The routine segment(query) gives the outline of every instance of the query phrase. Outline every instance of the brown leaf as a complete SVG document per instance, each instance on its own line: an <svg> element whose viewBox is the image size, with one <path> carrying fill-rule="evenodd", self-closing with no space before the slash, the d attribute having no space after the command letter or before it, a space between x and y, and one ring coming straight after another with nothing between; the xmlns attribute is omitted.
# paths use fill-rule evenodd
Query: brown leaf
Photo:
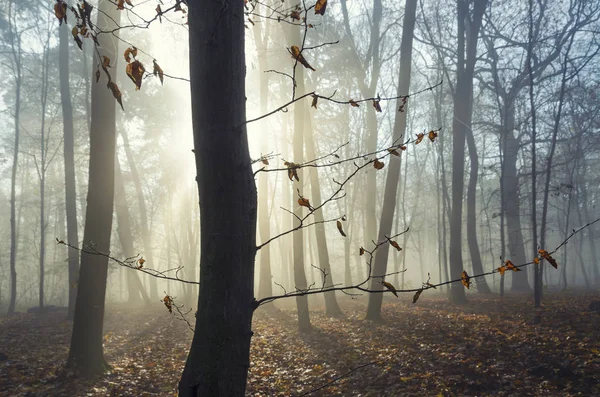
<svg viewBox="0 0 600 397"><path fill-rule="evenodd" d="M423 291L423 289L419 289L415 294L413 297L412 303L415 304L418 299Z"/></svg>
<svg viewBox="0 0 600 397"><path fill-rule="evenodd" d="M296 20L299 21L301 19L301 15L299 10L294 10L290 12L290 17L292 20Z"/></svg>
<svg viewBox="0 0 600 397"><path fill-rule="evenodd" d="M400 156L399 152L395 149L393 148L389 148L387 149L389 153L395 156Z"/></svg>
<svg viewBox="0 0 600 397"><path fill-rule="evenodd" d="M311 107L315 107L313 108L317 109L318 96L314 95L312 95L312 102Z"/></svg>
<svg viewBox="0 0 600 397"><path fill-rule="evenodd" d="M110 62L110 58L107 56L102 56L102 67L105 68L109 68L111 67Z"/></svg>
<svg viewBox="0 0 600 397"><path fill-rule="evenodd" d="M98 67L96 72L95 75L96 79L96 83L98 83L99 80L101 75L99 67Z"/></svg>
<svg viewBox="0 0 600 397"><path fill-rule="evenodd" d="M378 100L373 100L373 102L372 104L376 111L378 112L382 112L382 109L380 105L380 101Z"/></svg>
<svg viewBox="0 0 600 397"><path fill-rule="evenodd" d="M67 4L65 3L61 0L57 0L56 4L54 6L54 12L56 17L59 21L59 26L61 26L64 20L65 25L67 22Z"/></svg>
<svg viewBox="0 0 600 397"><path fill-rule="evenodd" d="M354 107L358 107L360 106L357 102L352 99L351 99L348 101L351 106Z"/></svg>
<svg viewBox="0 0 600 397"><path fill-rule="evenodd" d="M361 246L359 250L359 254L360 256L364 255L365 251L366 250L362 247Z"/></svg>
<svg viewBox="0 0 600 397"><path fill-rule="evenodd" d="M397 297L398 297L397 291L394 286L390 283L385 281L382 281L382 284Z"/></svg>
<svg viewBox="0 0 600 397"><path fill-rule="evenodd" d="M397 242L393 240L389 240L390 245L394 247L397 251L401 251L402 249Z"/></svg>
<svg viewBox="0 0 600 397"><path fill-rule="evenodd" d="M506 270L511 270L515 272L521 271L521 269L517 267L509 260L508 259L505 263Z"/></svg>
<svg viewBox="0 0 600 397"><path fill-rule="evenodd" d="M419 144L423 139L424 137L424 133L420 133L415 135L417 136L417 137L415 141L415 144Z"/></svg>
<svg viewBox="0 0 600 397"><path fill-rule="evenodd" d="M164 73L163 71L155 60L153 60L153 72L154 76L158 76L161 83L162 86L163 84Z"/></svg>
<svg viewBox="0 0 600 397"><path fill-rule="evenodd" d="M140 61L135 60L134 62L127 64L126 68L126 72L129 78L133 81L136 86L136 90L139 90L141 87L143 77L145 70L144 66L142 65Z"/></svg>
<svg viewBox="0 0 600 397"><path fill-rule="evenodd" d="M162 13L163 13L161 8L160 5L161 4L158 4L155 10L156 10L159 20L160 23L162 23L162 19L161 17Z"/></svg>
<svg viewBox="0 0 600 397"><path fill-rule="evenodd" d="M112 91L113 97L117 100L123 111L124 109L122 102L122 95L118 87L114 82L110 81L109 81L107 86Z"/></svg>
<svg viewBox="0 0 600 397"><path fill-rule="evenodd" d="M298 203L300 206L307 207L309 210L313 211L314 209L310 204L309 200L303 197L301 197L298 199Z"/></svg>
<svg viewBox="0 0 600 397"><path fill-rule="evenodd" d="M127 63L131 62L131 57L135 58L137 55L138 49L134 46L126 49L124 53L124 58Z"/></svg>
<svg viewBox="0 0 600 397"><path fill-rule="evenodd" d="M558 265L556 261L547 251L543 249L539 249L538 252L542 258L546 260L556 269L558 268Z"/></svg>
<svg viewBox="0 0 600 397"><path fill-rule="evenodd" d="M340 233L343 237L346 237L346 235L344 231L343 232L343 227L341 221L338 220L337 223L337 228Z"/></svg>
<svg viewBox="0 0 600 397"><path fill-rule="evenodd" d="M377 159L375 159L373 163L374 168L378 170L382 169L384 166L385 165L384 162L380 161Z"/></svg>
<svg viewBox="0 0 600 397"><path fill-rule="evenodd" d="M78 34L79 34L79 30L77 26L76 26L72 28L72 35L74 39L80 50L82 50L82 47L83 43Z"/></svg>

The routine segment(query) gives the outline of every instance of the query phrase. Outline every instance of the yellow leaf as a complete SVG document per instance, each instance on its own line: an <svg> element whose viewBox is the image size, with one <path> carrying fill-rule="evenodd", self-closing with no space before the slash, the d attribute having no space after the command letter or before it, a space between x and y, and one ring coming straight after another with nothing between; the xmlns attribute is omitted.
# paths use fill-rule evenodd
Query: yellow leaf
<svg viewBox="0 0 600 397"><path fill-rule="evenodd" d="M346 237L346 235L344 231L343 230L342 224L341 221L338 220L337 223L337 228L340 233L343 237Z"/></svg>
<svg viewBox="0 0 600 397"><path fill-rule="evenodd" d="M382 284L397 297L398 297L397 291L394 286L390 283L385 281L382 281Z"/></svg>

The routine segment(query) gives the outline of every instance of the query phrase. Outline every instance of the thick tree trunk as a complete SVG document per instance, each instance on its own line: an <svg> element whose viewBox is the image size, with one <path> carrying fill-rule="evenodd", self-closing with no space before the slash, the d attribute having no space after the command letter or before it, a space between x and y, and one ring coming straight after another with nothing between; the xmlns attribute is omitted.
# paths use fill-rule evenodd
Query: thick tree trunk
<svg viewBox="0 0 600 397"><path fill-rule="evenodd" d="M59 68L61 103L63 120L64 168L65 168L65 198L67 233L67 242L73 246L79 246L77 217L75 167L74 150L73 110L72 106L69 82L69 29L67 24L59 27ZM68 248L68 318L73 320L77 290L79 266L79 250L72 248Z"/></svg>
<svg viewBox="0 0 600 397"><path fill-rule="evenodd" d="M106 253L110 252L110 241L112 226L114 195L114 172L116 139L115 124L115 100L107 87L104 75L99 83L93 85L92 92L90 144L90 160L86 215L84 231L84 251L82 252L79 285L77 294L71 342L67 366L85 374L102 373L109 368L103 353L103 323L108 263L108 258L102 255L94 255L89 251ZM110 1L100 1L97 26L107 28L118 22L120 14ZM114 62L119 59L114 41L106 35L99 35L100 55L107 56Z"/></svg>
<svg viewBox="0 0 600 397"><path fill-rule="evenodd" d="M408 95L410 87L412 52L417 0L406 0L400 56L399 83L397 89L397 95ZM392 226L396 204L396 200L400 175L400 159L389 158L388 172L386 178L383 206L380 221L380 226L377 242L383 241L392 234ZM383 244L377 250L371 275L370 290L382 290L382 277L386 274L389 250L389 244ZM383 297L383 293L371 293L369 297L366 319L374 321L381 321L381 308ZM398 142L405 133L407 112L396 112L393 134L393 142Z"/></svg>
<svg viewBox="0 0 600 397"><path fill-rule="evenodd" d="M192 114L201 224L201 237L200 286L194 336L179 387L179 397L204 396L244 396L248 369L252 318L255 302L253 295L257 208L256 191L248 148L245 121L245 108L244 9L243 2L233 2L224 7L221 2L189 2L190 74L192 98Z"/></svg>
<svg viewBox="0 0 600 397"><path fill-rule="evenodd" d="M115 160L115 209L118 227L117 232L123 251L125 257L130 258L136 255L133 240L133 234L130 221L131 218L126 198L125 185L118 157ZM136 270L123 268L125 269L128 289L128 303L133 304L137 304L143 301L149 304L150 300L149 297L141 282Z"/></svg>

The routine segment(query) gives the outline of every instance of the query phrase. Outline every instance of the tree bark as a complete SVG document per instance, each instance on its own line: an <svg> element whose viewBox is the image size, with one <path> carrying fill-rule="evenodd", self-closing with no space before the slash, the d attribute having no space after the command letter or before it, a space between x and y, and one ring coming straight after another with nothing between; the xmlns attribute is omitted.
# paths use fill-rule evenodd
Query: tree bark
<svg viewBox="0 0 600 397"><path fill-rule="evenodd" d="M69 79L69 29L67 24L65 24L59 28L59 71L61 102L63 122L63 142L64 158L65 180L65 198L67 233L67 240L68 244L79 247L77 215L74 148L73 108L72 106ZM72 248L68 248L68 318L72 320L74 316L75 304L77 289L79 266L79 250Z"/></svg>
<svg viewBox="0 0 600 397"><path fill-rule="evenodd" d="M108 263L108 257L91 253L96 251L106 253L110 252L110 244L114 199L114 175L116 132L115 99L102 81L92 87L89 178L87 199L86 218L84 229L84 249L81 255L79 286L77 294L71 342L67 366L83 374L96 374L105 372L109 367L104 357L103 348L103 323ZM97 26L104 29L118 23L120 14L110 1L100 1ZM100 54L108 57L115 62L119 58L114 41L108 35L99 35ZM101 62L96 53L95 62Z"/></svg>
<svg viewBox="0 0 600 397"><path fill-rule="evenodd" d="M189 2L190 75L195 155L200 208L201 236L200 286L194 336L179 386L179 397L204 396L244 396L248 370L252 315L255 307L253 296L254 266L256 247L257 198L248 147L245 120L244 2L233 2L224 7L221 2Z"/></svg>
<svg viewBox="0 0 600 397"><path fill-rule="evenodd" d="M117 232L125 258L130 258L136 256L133 240L133 234L130 221L131 218L126 198L124 178L123 177L118 158L115 158L115 209L118 227ZM128 288L128 303L133 304L137 304L142 301L149 303L150 299L140 280L139 276L134 269L122 268L126 273L127 284Z"/></svg>
<svg viewBox="0 0 600 397"><path fill-rule="evenodd" d="M397 89L397 96L409 94L411 75L412 49L416 16L417 0L406 0L400 55L399 83ZM396 204L396 200L400 175L400 159L389 158L389 163L384 195L378 238L379 243L391 235L392 226ZM389 249L389 244L383 244L376 251L374 264L371 274L370 290L382 290L382 277L386 274ZM384 293L371 293L369 297L366 319L374 321L382 321L381 314L381 307ZM393 142L398 142L405 133L407 112L396 112L393 133ZM401 103L402 99L397 102Z"/></svg>

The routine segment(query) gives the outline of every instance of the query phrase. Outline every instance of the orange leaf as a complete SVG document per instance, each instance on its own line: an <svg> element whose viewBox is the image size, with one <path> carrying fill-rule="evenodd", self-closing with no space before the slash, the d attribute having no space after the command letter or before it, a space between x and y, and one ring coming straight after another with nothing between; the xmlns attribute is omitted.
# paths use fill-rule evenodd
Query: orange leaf
<svg viewBox="0 0 600 397"><path fill-rule="evenodd" d="M431 141L432 142L436 141L435 140L438 136L438 132L432 130L428 132L428 137Z"/></svg>
<svg viewBox="0 0 600 397"><path fill-rule="evenodd" d="M468 289L470 288L470 283L471 285L470 278L465 270L463 270L461 276L461 281L464 286Z"/></svg>
<svg viewBox="0 0 600 397"><path fill-rule="evenodd" d="M377 159L375 159L373 163L374 168L378 170L382 169L383 168L385 164Z"/></svg>
<svg viewBox="0 0 600 397"><path fill-rule="evenodd" d="M506 270L506 267L504 265L498 268L497 269L497 270L501 275L505 275L504 274Z"/></svg>
<svg viewBox="0 0 600 397"><path fill-rule="evenodd" d="M543 249L539 249L538 251L541 257L546 260L556 269L557 269L558 265L556 261L547 251Z"/></svg>
<svg viewBox="0 0 600 397"><path fill-rule="evenodd" d="M317 0L316 4L315 5L315 15L324 15L327 5L327 0Z"/></svg>
<svg viewBox="0 0 600 397"><path fill-rule="evenodd" d="M394 286L390 283L385 281L382 281L382 284L397 297L398 297L397 291Z"/></svg>
<svg viewBox="0 0 600 397"><path fill-rule="evenodd" d="M521 269L517 267L509 260L508 259L505 263L506 270L511 270L515 272L521 271Z"/></svg>
<svg viewBox="0 0 600 397"><path fill-rule="evenodd" d="M533 261L536 265L539 265L540 262L538 257L535 257Z"/></svg>

